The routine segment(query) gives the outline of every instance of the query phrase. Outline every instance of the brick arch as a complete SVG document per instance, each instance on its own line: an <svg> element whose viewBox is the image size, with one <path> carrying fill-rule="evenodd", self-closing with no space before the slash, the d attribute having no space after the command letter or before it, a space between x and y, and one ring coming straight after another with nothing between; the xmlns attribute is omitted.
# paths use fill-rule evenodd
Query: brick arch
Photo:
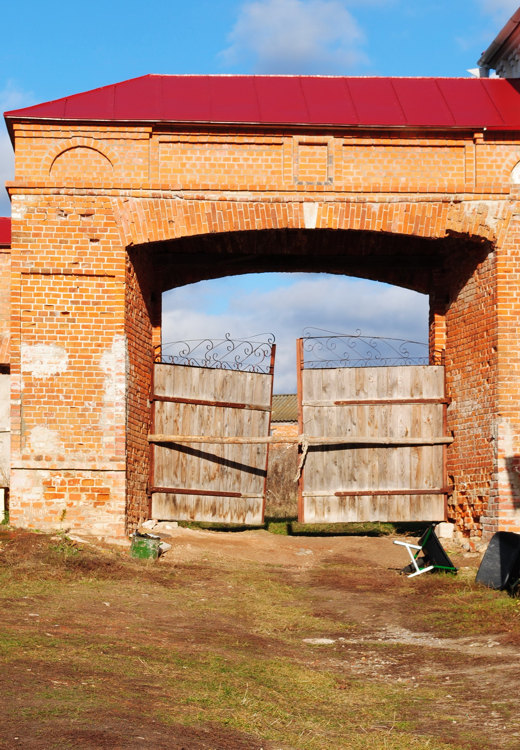
<svg viewBox="0 0 520 750"><path fill-rule="evenodd" d="M496 265L495 245L506 230L510 215L507 204L473 200L462 205L456 201L380 203L325 201L252 202L248 201L169 201L157 198L119 201L114 212L127 253L127 317L126 332L131 373L128 402L129 413L147 415L151 353L160 340L160 309L155 306L166 289L210 278L251 272L274 271L324 271L385 281L430 295L430 358L437 365L448 355L447 381L453 404L448 428L457 431L457 442L448 454L448 472L458 488L478 484L482 473L490 473L493 465L493 444L487 440L478 440L478 452L473 445L474 433L487 435L492 428L487 410L472 415L471 430L464 427L467 404L474 402L475 394L486 391L487 363L494 361L495 299L493 284ZM130 426L127 435L129 466L135 467L128 477L130 495L136 499L128 510L129 521L146 513L146 494L148 446L138 427ZM487 503L473 504L460 492L448 514L468 534L487 512Z"/></svg>
<svg viewBox="0 0 520 750"><path fill-rule="evenodd" d="M69 185L77 185L79 180L78 174L82 176L81 182L93 185L104 185L112 177L113 171L112 165L108 158L100 152L87 147L79 146L73 146L57 156L51 165L50 176L52 181ZM88 171L85 173L85 166L88 162Z"/></svg>
<svg viewBox="0 0 520 750"><path fill-rule="evenodd" d="M344 229L437 239L455 235L473 237L495 243L506 229L511 209L505 202L479 201L429 201L369 202L336 200L296 201L187 200L179 201L158 198L117 200L114 210L119 226L122 242L126 247L187 237L209 235L226 232L281 229Z"/></svg>
<svg viewBox="0 0 520 750"><path fill-rule="evenodd" d="M106 142L103 142L103 148L100 148L99 142L92 138L80 137L74 137L66 140L62 139L55 143L47 152L42 161L44 168L50 176L56 161L65 154L75 149L85 149L91 152L98 154L106 159L112 169L116 167L117 157L115 153Z"/></svg>

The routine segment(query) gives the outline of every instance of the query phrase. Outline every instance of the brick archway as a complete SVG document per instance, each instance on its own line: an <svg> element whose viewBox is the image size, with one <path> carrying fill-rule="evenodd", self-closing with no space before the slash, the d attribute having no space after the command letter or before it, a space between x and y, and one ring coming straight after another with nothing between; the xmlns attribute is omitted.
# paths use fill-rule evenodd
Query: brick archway
<svg viewBox="0 0 520 750"><path fill-rule="evenodd" d="M464 482L464 489L472 482L480 487L482 471L490 471L494 463L493 446L488 442L483 444L475 467L474 433L492 430L488 413L476 414L472 429L460 430L458 420L466 407L462 404L483 388L482 378L490 377L487 362L494 357L493 337L495 296L489 289L495 266L495 245L482 237L452 236L432 238L353 229L310 229L277 228L195 235L137 245L128 248L128 303L138 324L127 327L130 358L137 377L130 390L133 410L145 415L150 371L149 351L160 343L160 296L163 291L205 279L247 273L270 271L328 272L368 278L405 287L430 295L430 358L432 363L447 362L448 391L459 389L450 412L449 429L458 434L458 439L449 454L448 471L457 488ZM130 475L134 490L130 497L142 499L127 507L128 517L136 521L147 514L148 448L145 431L139 429L127 435L132 467ZM480 527L485 510L485 500L474 502L460 489L452 498L448 516L467 532ZM473 337L459 342L461 329L476 327ZM481 345L477 352L473 345L478 337ZM143 319L149 324L144 335ZM143 349L143 334L149 345ZM461 371L467 371L461 384Z"/></svg>
<svg viewBox="0 0 520 750"><path fill-rule="evenodd" d="M7 114L16 152L16 180L8 186L12 200L11 348L12 406L11 517L14 524L50 529L62 525L107 536L123 534L147 514L147 467L148 397L153 347L160 340L160 295L165 289L205 278L263 270L309 270L358 275L415 289L430 295L430 358L445 357L449 397L449 427L455 439L448 452L448 471L456 487L448 513L466 535L488 535L499 528L520 530L520 381L518 266L520 243L520 213L514 168L520 156L516 123L504 124L508 110L491 130L490 112L483 108L481 124L435 120L435 130L426 122L398 128L401 109L389 111L386 122L320 126L320 122L234 123L230 115L220 123L195 121L197 117L150 119L109 113L92 121L64 108L58 115L51 104ZM49 164L68 147L76 149L61 171L49 175ZM488 94L505 82L486 82ZM336 86L325 80L312 86Z"/></svg>

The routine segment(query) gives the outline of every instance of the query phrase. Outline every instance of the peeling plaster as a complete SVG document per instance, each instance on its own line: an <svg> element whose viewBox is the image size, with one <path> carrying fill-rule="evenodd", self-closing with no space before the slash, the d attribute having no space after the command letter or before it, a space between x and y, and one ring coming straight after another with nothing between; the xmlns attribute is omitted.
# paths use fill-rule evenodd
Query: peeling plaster
<svg viewBox="0 0 520 750"><path fill-rule="evenodd" d="M57 432L44 426L36 426L30 431L28 440L31 451L35 453L49 455L58 455L63 452L63 445Z"/></svg>
<svg viewBox="0 0 520 750"><path fill-rule="evenodd" d="M494 200L479 200L477 201L463 201L460 205L463 213L471 219L475 219L475 214L479 213L479 209L486 209L486 215L482 220L482 225L490 228L496 236L499 223L504 217L505 212L503 202Z"/></svg>
<svg viewBox="0 0 520 750"><path fill-rule="evenodd" d="M100 358L99 365L100 369L105 373L104 396L105 401L115 402L124 401L125 395L126 349L124 336L115 336L113 340L111 348L103 352Z"/></svg>
<svg viewBox="0 0 520 750"><path fill-rule="evenodd" d="M520 456L515 448L516 436L515 430L509 421L504 420L499 423L499 455L497 463L499 482L503 485L510 488L513 495L513 502L517 502L520 497ZM518 507L515 514L518 515Z"/></svg>
<svg viewBox="0 0 520 750"><path fill-rule="evenodd" d="M512 427L509 421L502 420L499 424L498 431L499 436L501 452L507 457L513 456L515 452L514 445L514 439L515 435Z"/></svg>
<svg viewBox="0 0 520 750"><path fill-rule="evenodd" d="M15 199L13 199L11 209L11 219L19 220L23 219L28 209L24 202L31 196L20 195L16 195Z"/></svg>
<svg viewBox="0 0 520 750"><path fill-rule="evenodd" d="M50 345L40 344L30 345L22 343L21 350L21 367L22 373L30 374L34 377L46 380L67 370L68 366L68 355L65 348L55 345Z"/></svg>
<svg viewBox="0 0 520 750"><path fill-rule="evenodd" d="M99 425L101 430L104 449L111 454L116 452L115 442L116 438L113 429L117 423L117 412L124 414L126 409L126 340L124 336L118 335L113 337L112 346L101 354L99 361L99 367L104 374L103 403L99 421Z"/></svg>

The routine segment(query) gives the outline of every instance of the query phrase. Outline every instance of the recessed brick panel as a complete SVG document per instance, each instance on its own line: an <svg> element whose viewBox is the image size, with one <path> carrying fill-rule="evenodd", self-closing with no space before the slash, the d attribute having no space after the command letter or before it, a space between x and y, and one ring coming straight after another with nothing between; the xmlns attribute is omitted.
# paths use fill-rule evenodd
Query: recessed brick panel
<svg viewBox="0 0 520 750"><path fill-rule="evenodd" d="M125 408L125 345L123 335L115 333L116 307L116 292L114 279L92 276L33 274L23 274L21 282L21 330L22 336L21 367L22 412L21 461L35 465L66 461L85 467L124 461L124 452L118 447L114 429L123 416Z"/></svg>
<svg viewBox="0 0 520 750"><path fill-rule="evenodd" d="M340 185L342 189L394 191L454 192L464 189L465 169L465 147L420 145L378 145L376 141L373 145L344 145L342 151L341 178Z"/></svg>
<svg viewBox="0 0 520 750"><path fill-rule="evenodd" d="M283 180L282 142L226 141L205 141L198 138L195 142L183 140L159 142L159 178L162 185L192 189L216 188L221 189L256 189L277 187Z"/></svg>
<svg viewBox="0 0 520 750"><path fill-rule="evenodd" d="M330 174L328 159L328 148L327 143L298 143L297 177L298 183L317 183L324 184L329 180Z"/></svg>

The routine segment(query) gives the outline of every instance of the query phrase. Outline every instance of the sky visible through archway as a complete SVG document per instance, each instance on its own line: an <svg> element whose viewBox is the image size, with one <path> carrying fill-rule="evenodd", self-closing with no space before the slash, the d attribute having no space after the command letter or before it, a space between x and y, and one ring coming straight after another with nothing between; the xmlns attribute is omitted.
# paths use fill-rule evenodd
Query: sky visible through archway
<svg viewBox="0 0 520 750"><path fill-rule="evenodd" d="M276 393L292 393L296 391L296 357L295 342L308 326L342 334L353 334L359 331L364 335L391 337L424 342L428 341L428 296L383 283L338 275L307 273L265 273L222 278L200 282L169 291L163 295L163 343L189 339L222 338L229 333L232 337L245 338L264 333L274 333L277 346L274 389Z"/></svg>

